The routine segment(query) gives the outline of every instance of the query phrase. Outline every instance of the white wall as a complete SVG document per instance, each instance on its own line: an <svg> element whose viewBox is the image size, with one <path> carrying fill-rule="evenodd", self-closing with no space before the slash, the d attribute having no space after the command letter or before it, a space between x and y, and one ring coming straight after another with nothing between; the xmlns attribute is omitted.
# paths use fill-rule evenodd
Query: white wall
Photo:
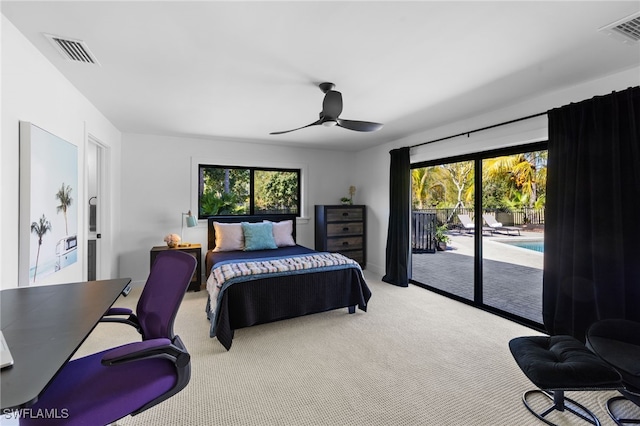
<svg viewBox="0 0 640 426"><path fill-rule="evenodd" d="M18 166L19 162L18 121L28 121L78 146L81 159L85 158L86 141L89 134L109 147L109 177L112 219L102 242L113 262L108 268L108 276L128 276L137 281L145 280L148 270L150 246L163 244L162 237L167 233L180 231L181 212L197 208L193 193L194 161L220 161L241 165L247 161L255 165L305 165L307 172L304 178L308 188L305 201L309 221L303 220L299 224L299 242L313 248L313 204L333 204L347 194L348 185L357 186L356 203L368 205L368 269L379 274L384 272L388 211L389 149L412 145L513 119L639 84L640 69L636 68L588 82L584 82L567 89L542 94L509 107L425 131L407 138L356 153L302 149L217 140L179 138L142 135L123 135L85 98L2 15L1 28L1 79L0 213L0 287L16 287L18 276ZM421 161L501 147L546 137L546 126L543 118L534 122L437 143L412 150L412 162ZM185 239L206 244L206 229L202 222L199 227L185 230ZM86 273L85 251L81 246L82 271L74 270L71 279L82 280ZM82 187L79 198L80 216L87 220L85 193ZM85 163L80 164L81 183L85 178Z"/></svg>
<svg viewBox="0 0 640 426"><path fill-rule="evenodd" d="M302 208L303 217L297 222L297 240L302 245L314 248L313 208L315 204L338 204L340 198L348 195L349 185L357 185L352 178L354 173L353 165L356 154L347 152L278 146L244 142L131 134L124 134L122 149L122 233L117 244L120 251L118 260L120 276L132 278L136 283L145 280L149 272L149 251L151 247L164 245L163 238L167 233L181 233L181 213L191 209L193 213L197 213L197 164L204 164L301 168L303 181ZM206 221L202 220L196 228L184 228L184 238L186 242L202 244L205 253L207 238ZM358 190L356 201L361 196Z"/></svg>
<svg viewBox="0 0 640 426"><path fill-rule="evenodd" d="M542 94L509 107L425 131L400 140L359 152L356 161L356 173L353 179L362 189L360 202L368 205L369 222L368 233L368 256L367 269L380 275L385 273L385 255L387 228L389 209L389 151L397 147L410 146L539 113L574 102L578 102L591 97L625 89L640 84L640 68L633 68L595 80L581 83L565 89ZM547 121L545 116L502 127L423 146L411 150L411 162L413 163L499 148L547 139Z"/></svg>
<svg viewBox="0 0 640 426"><path fill-rule="evenodd" d="M84 186L85 173L84 160L87 135L91 134L109 146L112 166L116 173L110 173L111 188L119 188L120 132L44 58L26 38L2 15L1 24L1 96L0 165L0 210L3 214L0 218L0 284L1 288L9 288L18 286L18 274L19 174L19 121L27 121L77 146L79 153L79 177L80 187L73 197L78 204L78 215L83 219L79 226L79 263L63 270L64 274L56 275L57 282L82 281L86 276L86 266L85 221L87 213ZM113 226L118 226L115 212L119 212L119 197L114 193L112 207ZM115 276L118 272L110 266L110 276ZM109 236L105 237L108 250L110 245Z"/></svg>

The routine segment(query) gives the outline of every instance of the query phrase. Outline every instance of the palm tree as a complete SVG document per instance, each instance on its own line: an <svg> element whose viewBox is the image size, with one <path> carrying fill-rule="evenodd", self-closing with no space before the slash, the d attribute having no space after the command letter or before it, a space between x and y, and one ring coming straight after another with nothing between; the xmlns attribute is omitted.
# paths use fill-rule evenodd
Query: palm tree
<svg viewBox="0 0 640 426"><path fill-rule="evenodd" d="M503 156L485 160L483 169L487 178L498 178L503 175L507 174L521 194L528 202L528 207L532 207L537 203L539 188L544 188L546 184L546 165L547 151L536 151L534 152L523 153L507 156Z"/></svg>
<svg viewBox="0 0 640 426"><path fill-rule="evenodd" d="M411 171L412 187L413 197L413 202L414 206L418 209L424 209L424 203L427 198L428 193L427 178L428 177L427 168L416 168Z"/></svg>
<svg viewBox="0 0 640 426"><path fill-rule="evenodd" d="M61 187L56 194L56 198L60 201L60 205L56 207L57 214L61 211L63 212L65 221L65 234L68 235L67 209L71 205L73 200L70 195L72 190L72 188L68 185L65 186L64 181Z"/></svg>
<svg viewBox="0 0 640 426"><path fill-rule="evenodd" d="M43 236L52 229L50 222L46 218L44 213L38 222L32 222L30 229L31 229L31 233L37 234L38 238L38 247L35 265L33 281L35 284L40 250L42 243Z"/></svg>

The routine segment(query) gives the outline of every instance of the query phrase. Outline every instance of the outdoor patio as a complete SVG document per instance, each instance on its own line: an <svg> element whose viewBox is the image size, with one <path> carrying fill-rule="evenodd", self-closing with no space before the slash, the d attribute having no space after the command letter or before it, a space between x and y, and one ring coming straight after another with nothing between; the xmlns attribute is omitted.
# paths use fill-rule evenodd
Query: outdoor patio
<svg viewBox="0 0 640 426"><path fill-rule="evenodd" d="M542 324L542 291L543 253L506 244L502 242L527 241L541 241L545 235L541 232L522 231L520 236L503 234L498 232L483 234L483 299L485 304L517 315ZM473 234L450 230L447 234L451 240L446 251L439 251L435 253L412 253L412 279L473 301Z"/></svg>

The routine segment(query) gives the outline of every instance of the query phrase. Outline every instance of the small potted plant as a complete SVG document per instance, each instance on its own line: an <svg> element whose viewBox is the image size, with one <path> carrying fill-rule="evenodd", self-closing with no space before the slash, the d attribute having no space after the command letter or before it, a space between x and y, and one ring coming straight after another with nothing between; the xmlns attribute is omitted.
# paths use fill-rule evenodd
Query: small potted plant
<svg viewBox="0 0 640 426"><path fill-rule="evenodd" d="M448 243L450 242L450 238L445 232L449 230L446 224L436 226L436 230L434 236L434 240L436 244L436 249L439 251L445 251Z"/></svg>
<svg viewBox="0 0 640 426"><path fill-rule="evenodd" d="M340 200L343 205L352 205L353 203L353 196L355 195L356 191L356 187L354 186L350 186L349 189L349 197L342 197Z"/></svg>

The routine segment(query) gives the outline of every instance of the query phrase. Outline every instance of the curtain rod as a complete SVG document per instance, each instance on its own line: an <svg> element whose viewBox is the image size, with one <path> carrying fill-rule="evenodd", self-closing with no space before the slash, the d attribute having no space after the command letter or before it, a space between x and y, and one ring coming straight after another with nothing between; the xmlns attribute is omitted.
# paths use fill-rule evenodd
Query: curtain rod
<svg viewBox="0 0 640 426"><path fill-rule="evenodd" d="M535 114L508 121L469 131L460 133L455 135L445 137L409 146L409 148L413 148L437 142L461 136L467 135L468 138L471 133L474 133L505 125L533 118L547 114L547 112L543 112L541 113Z"/></svg>

